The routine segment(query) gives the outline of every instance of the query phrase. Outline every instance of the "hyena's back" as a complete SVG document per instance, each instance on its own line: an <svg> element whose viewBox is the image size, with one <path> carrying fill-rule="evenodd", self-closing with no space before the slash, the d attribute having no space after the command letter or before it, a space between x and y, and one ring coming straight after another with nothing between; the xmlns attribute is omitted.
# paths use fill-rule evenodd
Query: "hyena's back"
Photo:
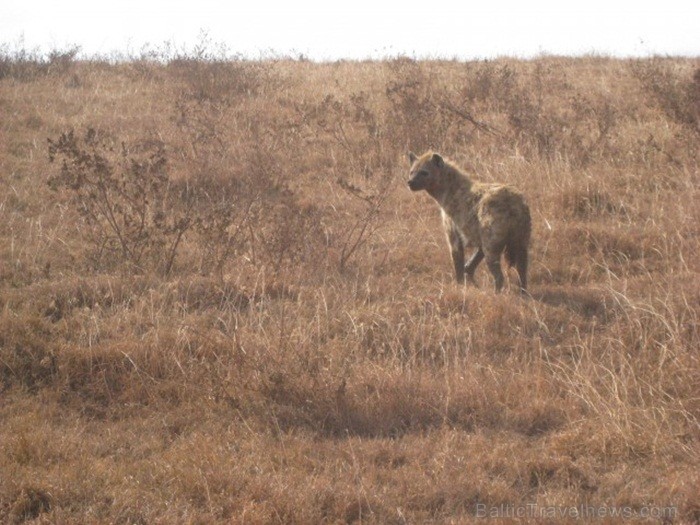
<svg viewBox="0 0 700 525"><path fill-rule="evenodd" d="M529 243L531 226L531 221L529 209L522 194L515 189L506 185L474 183L468 196L464 199L456 209L452 208L452 213L448 212L450 221L444 221L447 229L452 221L462 233L466 245L483 248L485 252L498 252L499 256L505 249L509 251L506 256L509 263L514 264L513 253L508 248L517 245L526 250Z"/></svg>
<svg viewBox="0 0 700 525"><path fill-rule="evenodd" d="M480 243L486 252L498 252L505 251L505 258L511 266L516 263L518 252L523 250L527 251L530 239L531 229L531 218L529 209L522 194L512 187L501 185L487 185L481 193L476 187L474 192L482 194L477 207Z"/></svg>

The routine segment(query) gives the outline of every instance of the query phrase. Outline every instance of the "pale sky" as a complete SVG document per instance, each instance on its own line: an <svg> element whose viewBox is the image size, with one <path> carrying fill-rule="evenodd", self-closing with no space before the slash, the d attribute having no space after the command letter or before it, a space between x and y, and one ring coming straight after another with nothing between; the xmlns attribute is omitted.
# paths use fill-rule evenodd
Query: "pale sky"
<svg viewBox="0 0 700 525"><path fill-rule="evenodd" d="M113 52L137 55L145 44L156 50L168 42L179 48L192 49L202 34L207 34L209 41L224 44L230 54L241 54L255 58L268 53L303 55L316 60L376 58L399 55L471 59L503 56L529 57L544 53L563 55L595 53L622 56L679 55L700 56L700 1L562 0L481 0L477 2L447 0L423 1L413 8L409 2L360 0L339 2L248 0L242 2L215 0L108 0L0 0L0 42L11 50L19 48L47 51L79 45L85 55L108 55Z"/></svg>

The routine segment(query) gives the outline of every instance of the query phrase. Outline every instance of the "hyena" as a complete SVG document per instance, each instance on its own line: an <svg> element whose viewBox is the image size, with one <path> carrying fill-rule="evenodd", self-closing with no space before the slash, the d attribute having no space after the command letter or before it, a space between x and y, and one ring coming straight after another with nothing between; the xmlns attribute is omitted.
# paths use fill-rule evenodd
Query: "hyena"
<svg viewBox="0 0 700 525"><path fill-rule="evenodd" d="M463 284L465 277L473 284L475 270L484 258L495 281L495 291L500 291L504 281L500 260L503 253L510 266L515 266L519 277L521 292L525 293L527 285L528 248L531 231L531 219L529 209L522 194L515 189L505 185L474 182L456 166L436 153L428 152L418 157L412 153L408 153L411 164L409 186L412 191L424 190L437 201L441 208L443 223L449 243L457 281ZM465 246L477 248L466 264L464 254Z"/></svg>

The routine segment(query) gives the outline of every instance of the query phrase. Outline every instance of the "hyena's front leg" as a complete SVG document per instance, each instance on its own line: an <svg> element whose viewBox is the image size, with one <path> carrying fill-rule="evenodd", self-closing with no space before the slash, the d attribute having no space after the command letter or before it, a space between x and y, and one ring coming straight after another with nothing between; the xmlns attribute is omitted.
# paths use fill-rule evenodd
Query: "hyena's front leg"
<svg viewBox="0 0 700 525"><path fill-rule="evenodd" d="M483 250L479 247L475 253L471 257L467 263L465 267L465 271L467 278L470 282L475 283L474 277L474 273L477 267L484 258L484 254Z"/></svg>
<svg viewBox="0 0 700 525"><path fill-rule="evenodd" d="M452 259L454 264L455 276L458 283L462 284L465 280L464 244L460 234L456 227L453 223L447 232L448 241L450 245Z"/></svg>

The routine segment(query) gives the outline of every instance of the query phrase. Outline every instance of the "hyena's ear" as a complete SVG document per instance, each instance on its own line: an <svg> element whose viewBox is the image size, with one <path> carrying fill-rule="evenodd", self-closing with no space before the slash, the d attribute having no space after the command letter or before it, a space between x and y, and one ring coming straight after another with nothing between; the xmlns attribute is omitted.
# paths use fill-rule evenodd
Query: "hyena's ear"
<svg viewBox="0 0 700 525"><path fill-rule="evenodd" d="M435 153L432 157L432 161L437 167L442 168L444 165L444 160L439 154Z"/></svg>
<svg viewBox="0 0 700 525"><path fill-rule="evenodd" d="M409 160L411 164L415 163L416 159L417 161L417 157L411 150L408 154Z"/></svg>

